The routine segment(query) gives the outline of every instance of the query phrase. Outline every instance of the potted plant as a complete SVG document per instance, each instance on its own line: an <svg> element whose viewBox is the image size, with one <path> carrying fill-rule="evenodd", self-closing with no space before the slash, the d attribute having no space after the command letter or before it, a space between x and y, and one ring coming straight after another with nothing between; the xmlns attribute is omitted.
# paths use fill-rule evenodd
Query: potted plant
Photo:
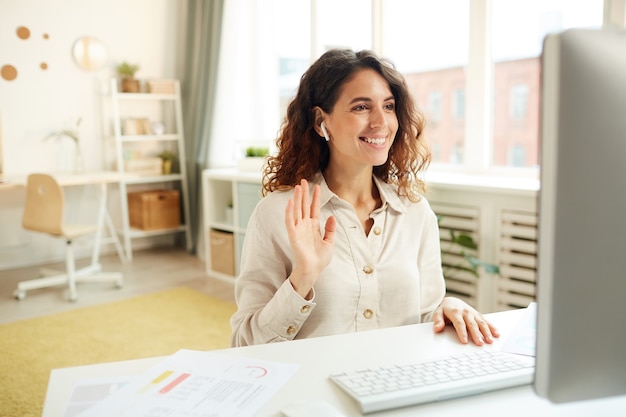
<svg viewBox="0 0 626 417"><path fill-rule="evenodd" d="M80 172L84 171L82 152L81 153L80 142L79 129L82 119L80 116L76 123L76 129L63 129L54 131L47 135L43 140L54 139L60 144L58 162L60 166L56 168L60 171L64 171L68 170L76 172ZM72 140L73 146L73 151L74 155L72 160L68 161L65 154L69 149L61 143L64 138Z"/></svg>
<svg viewBox="0 0 626 417"><path fill-rule="evenodd" d="M139 70L139 66L135 64L129 64L128 62L124 62L116 67L117 72L120 77L121 81L121 91L124 92L135 92L135 93L140 91L140 84L138 79L135 79L135 73Z"/></svg>
<svg viewBox="0 0 626 417"><path fill-rule="evenodd" d="M266 159L269 154L269 147L258 147L250 146L245 149L244 157L238 161L238 168L243 171L260 171L265 163Z"/></svg>
<svg viewBox="0 0 626 417"><path fill-rule="evenodd" d="M233 201L229 200L225 209L225 213L226 223L230 225L232 225L234 221L233 208Z"/></svg>
<svg viewBox="0 0 626 417"><path fill-rule="evenodd" d="M165 176L166 175L170 174L172 171L172 166L173 162L176 158L176 154L173 152L169 150L165 150L158 154L159 159L160 157L162 161L162 172Z"/></svg>
<svg viewBox="0 0 626 417"><path fill-rule="evenodd" d="M246 152L245 155L247 158L254 157L265 157L269 155L269 148L267 147L253 147L251 146L246 148Z"/></svg>

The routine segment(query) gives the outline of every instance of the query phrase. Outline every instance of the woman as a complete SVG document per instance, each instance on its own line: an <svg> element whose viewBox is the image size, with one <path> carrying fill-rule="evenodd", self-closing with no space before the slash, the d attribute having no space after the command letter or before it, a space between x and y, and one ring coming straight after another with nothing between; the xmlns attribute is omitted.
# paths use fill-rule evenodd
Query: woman
<svg viewBox="0 0 626 417"><path fill-rule="evenodd" d="M278 154L269 159L263 178L264 196L250 217L242 253L241 271L234 287L238 309L231 319L232 333L231 346L239 346L358 331L433 321L435 332L441 332L447 323L453 323L461 343L490 344L499 333L477 311L459 299L446 297L441 264L437 219L426 199L420 195L425 186L418 176L427 166L431 157L422 138L423 118L416 108L401 74L387 61L378 58L371 51L331 50L320 57L303 75L296 97L290 104L277 142Z"/></svg>

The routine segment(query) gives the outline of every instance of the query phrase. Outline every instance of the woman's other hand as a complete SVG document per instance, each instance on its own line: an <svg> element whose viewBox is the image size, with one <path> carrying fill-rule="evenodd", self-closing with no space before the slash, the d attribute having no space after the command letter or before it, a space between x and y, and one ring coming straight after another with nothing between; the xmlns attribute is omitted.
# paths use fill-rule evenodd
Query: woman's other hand
<svg viewBox="0 0 626 417"><path fill-rule="evenodd" d="M457 333L459 340L464 344L468 343L470 338L476 345L481 346L486 343L491 344L495 338L501 336L496 328L490 323L476 310L460 299L452 297L445 297L442 302L433 314L433 319L434 331L437 333L442 332L447 324L451 323L454 327Z"/></svg>
<svg viewBox="0 0 626 417"><path fill-rule="evenodd" d="M308 298L309 293L322 271L331 261L334 245L334 236L336 228L336 219L332 216L326 221L324 235L320 234L320 185L315 185L311 201L310 201L308 181L302 179L300 185L295 185L293 197L287 204L285 215L285 221L290 243L295 255L295 264L289 279L295 290L304 298Z"/></svg>

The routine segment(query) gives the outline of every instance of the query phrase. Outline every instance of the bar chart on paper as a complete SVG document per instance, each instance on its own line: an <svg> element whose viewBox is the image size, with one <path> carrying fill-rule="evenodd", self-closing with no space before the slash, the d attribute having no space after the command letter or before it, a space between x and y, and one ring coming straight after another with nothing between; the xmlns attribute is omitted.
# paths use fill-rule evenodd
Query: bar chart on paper
<svg viewBox="0 0 626 417"><path fill-rule="evenodd" d="M216 417L245 416L252 416L282 387L298 368L297 364L269 362L246 358L234 358L215 352L203 352L187 350L181 350L140 376L133 379L121 389L90 408L81 416L88 417L153 417L167 415L183 415L191 417L212 416Z"/></svg>

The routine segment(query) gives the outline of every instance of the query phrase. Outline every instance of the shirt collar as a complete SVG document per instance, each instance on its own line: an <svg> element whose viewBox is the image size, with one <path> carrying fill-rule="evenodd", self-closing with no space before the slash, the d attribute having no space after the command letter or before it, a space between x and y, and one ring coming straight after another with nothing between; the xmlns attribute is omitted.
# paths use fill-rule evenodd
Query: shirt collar
<svg viewBox="0 0 626 417"><path fill-rule="evenodd" d="M394 210L398 212L403 213L407 210L405 202L399 196L395 185L386 183L376 176L373 176L374 181L379 191L383 204L383 208L387 203ZM319 184L321 189L320 204L322 206L326 205L332 198L338 198L329 188L322 173L319 171L314 178L312 182L315 184Z"/></svg>
<svg viewBox="0 0 626 417"><path fill-rule="evenodd" d="M405 201L402 200L398 194L398 189L396 185L390 184L385 182L379 178L375 176L373 176L374 181L378 188L383 204L383 205L388 204L394 210L398 212L403 213L407 210Z"/></svg>

